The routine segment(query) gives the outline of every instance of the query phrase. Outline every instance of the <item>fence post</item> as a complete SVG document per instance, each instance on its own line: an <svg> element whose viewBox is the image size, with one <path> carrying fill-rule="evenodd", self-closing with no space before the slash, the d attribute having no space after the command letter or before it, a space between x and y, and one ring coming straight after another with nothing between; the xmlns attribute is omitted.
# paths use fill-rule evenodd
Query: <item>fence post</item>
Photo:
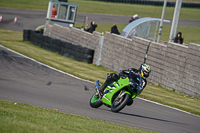
<svg viewBox="0 0 200 133"><path fill-rule="evenodd" d="M84 24L85 22L84 27L85 25L85 28L88 23L88 16L85 16L85 20Z"/></svg>
<svg viewBox="0 0 200 133"><path fill-rule="evenodd" d="M100 65L101 55L102 50L103 46L104 36L102 35L101 34L99 42L99 46L97 55L96 64L98 67Z"/></svg>
<svg viewBox="0 0 200 133"><path fill-rule="evenodd" d="M146 61L149 49L151 43L150 41L147 47L146 53L144 59L144 63L145 65Z"/></svg>

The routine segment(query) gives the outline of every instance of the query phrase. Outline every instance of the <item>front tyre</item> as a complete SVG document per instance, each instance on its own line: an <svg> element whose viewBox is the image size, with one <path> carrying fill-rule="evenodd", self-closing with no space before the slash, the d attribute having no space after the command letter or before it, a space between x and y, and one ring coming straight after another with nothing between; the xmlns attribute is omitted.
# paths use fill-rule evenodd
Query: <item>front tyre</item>
<svg viewBox="0 0 200 133"><path fill-rule="evenodd" d="M90 105L92 108L96 108L100 107L103 103L102 102L99 98L100 97L95 94L97 93L94 93L90 100Z"/></svg>
<svg viewBox="0 0 200 133"><path fill-rule="evenodd" d="M114 100L112 106L111 107L111 111L114 112L118 112L124 108L127 104L129 101L131 97L132 96L126 93L121 97L117 96Z"/></svg>

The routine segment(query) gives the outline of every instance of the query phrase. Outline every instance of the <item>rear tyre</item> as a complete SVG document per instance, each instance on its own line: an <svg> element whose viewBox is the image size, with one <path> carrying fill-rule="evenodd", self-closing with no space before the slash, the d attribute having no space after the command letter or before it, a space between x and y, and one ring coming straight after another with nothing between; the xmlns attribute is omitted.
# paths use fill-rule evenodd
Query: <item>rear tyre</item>
<svg viewBox="0 0 200 133"><path fill-rule="evenodd" d="M95 94L97 93L94 93L90 100L90 105L92 108L96 108L100 107L103 103L102 102L99 98L100 97Z"/></svg>
<svg viewBox="0 0 200 133"><path fill-rule="evenodd" d="M115 98L111 107L111 111L114 112L118 112L124 108L127 104L129 101L131 97L129 94L125 93L120 99L118 95L116 98Z"/></svg>

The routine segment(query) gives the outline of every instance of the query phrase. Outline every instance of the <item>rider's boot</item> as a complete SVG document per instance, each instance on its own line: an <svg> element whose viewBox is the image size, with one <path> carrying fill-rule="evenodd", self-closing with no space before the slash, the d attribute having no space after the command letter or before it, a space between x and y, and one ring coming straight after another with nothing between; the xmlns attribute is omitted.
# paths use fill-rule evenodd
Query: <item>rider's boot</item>
<svg viewBox="0 0 200 133"><path fill-rule="evenodd" d="M104 94L104 91L107 86L108 85L109 85L105 80L105 82L101 87L100 86L98 90L99 92L100 98L102 98Z"/></svg>
<svg viewBox="0 0 200 133"><path fill-rule="evenodd" d="M117 74L113 73L109 74L108 72L106 80L103 85L98 88L100 89L97 89L99 93L101 99L103 97L105 88L111 83L114 81L117 81L119 78Z"/></svg>

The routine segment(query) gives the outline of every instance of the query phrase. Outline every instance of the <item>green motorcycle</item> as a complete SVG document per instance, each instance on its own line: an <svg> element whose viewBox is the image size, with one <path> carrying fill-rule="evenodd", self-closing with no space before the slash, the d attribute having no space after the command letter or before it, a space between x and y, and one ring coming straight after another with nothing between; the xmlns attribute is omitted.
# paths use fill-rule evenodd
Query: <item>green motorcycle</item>
<svg viewBox="0 0 200 133"><path fill-rule="evenodd" d="M95 83L96 89L96 91L90 100L90 106L93 108L97 108L103 105L103 104L108 107L110 107L112 112L118 112L123 109L126 105L130 105L133 103L133 99L139 94L139 91L137 91L142 89L141 84L141 76L133 72L130 72L128 76L129 77L120 77L120 79L119 80L112 83L105 88L103 96L101 98L98 92L98 88L100 87L100 83L98 79Z"/></svg>

